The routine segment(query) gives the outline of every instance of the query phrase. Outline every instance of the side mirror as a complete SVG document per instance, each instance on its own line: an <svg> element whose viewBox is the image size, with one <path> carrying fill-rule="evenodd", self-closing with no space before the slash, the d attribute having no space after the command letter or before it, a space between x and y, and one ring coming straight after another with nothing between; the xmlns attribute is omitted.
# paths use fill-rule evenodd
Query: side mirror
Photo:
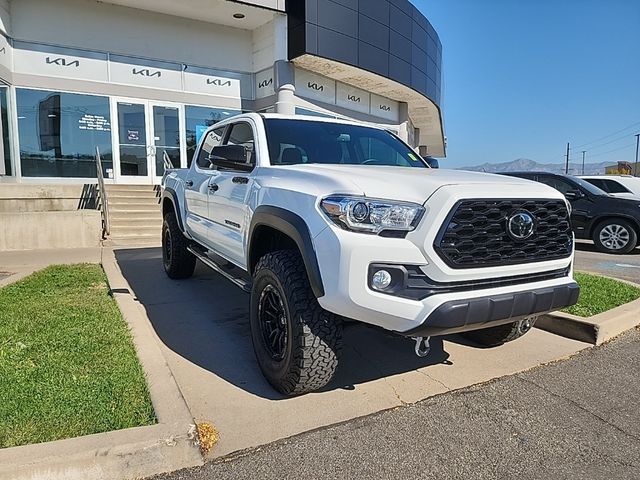
<svg viewBox="0 0 640 480"><path fill-rule="evenodd" d="M223 161L238 163L246 163L246 148L242 145L225 145L213 147L209 157L210 161L213 162Z"/></svg>
<svg viewBox="0 0 640 480"><path fill-rule="evenodd" d="M569 191L564 194L566 199L570 201L576 200L585 197L585 195L582 191L578 190L573 190Z"/></svg>

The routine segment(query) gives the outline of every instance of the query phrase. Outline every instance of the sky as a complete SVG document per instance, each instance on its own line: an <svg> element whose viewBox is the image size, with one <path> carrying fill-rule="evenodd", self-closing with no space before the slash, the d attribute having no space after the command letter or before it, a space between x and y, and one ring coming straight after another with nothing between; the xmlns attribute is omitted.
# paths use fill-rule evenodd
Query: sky
<svg viewBox="0 0 640 480"><path fill-rule="evenodd" d="M443 111L445 131L448 141L447 158L441 161L441 166L452 168L527 158L543 163L563 163L567 141L572 144L571 161L581 161L583 149L587 163L635 159L636 141L634 134L640 133L640 0L411 0L434 25L443 45Z"/></svg>

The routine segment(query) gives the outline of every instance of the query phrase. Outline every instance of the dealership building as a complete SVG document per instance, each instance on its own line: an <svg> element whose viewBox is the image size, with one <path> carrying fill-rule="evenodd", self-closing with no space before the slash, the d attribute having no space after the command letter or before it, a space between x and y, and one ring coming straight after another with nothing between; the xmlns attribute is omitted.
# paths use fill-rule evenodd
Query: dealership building
<svg viewBox="0 0 640 480"><path fill-rule="evenodd" d="M0 182L89 182L96 178L95 147L100 149L107 183L157 184L162 176L165 150L174 166L188 166L201 132L215 122L244 111L294 113L343 117L383 125L432 156L443 157L445 149L441 110L441 43L430 22L407 0L181 0L0 0L0 90L2 141L0 148Z"/></svg>
<svg viewBox="0 0 640 480"><path fill-rule="evenodd" d="M0 250L17 248L42 235L34 226L53 221L53 227L64 225L46 212L86 219L100 208L99 201L90 197L99 178L95 152L99 148L106 187L157 186L169 161L176 168L189 166L197 143L208 126L244 111L271 112L346 118L384 126L427 155L445 157L445 141L441 111L442 47L437 34L425 16L406 0L0 0L0 217ZM84 244L73 240L88 235L76 225L61 229L59 241L40 239L35 247Z"/></svg>

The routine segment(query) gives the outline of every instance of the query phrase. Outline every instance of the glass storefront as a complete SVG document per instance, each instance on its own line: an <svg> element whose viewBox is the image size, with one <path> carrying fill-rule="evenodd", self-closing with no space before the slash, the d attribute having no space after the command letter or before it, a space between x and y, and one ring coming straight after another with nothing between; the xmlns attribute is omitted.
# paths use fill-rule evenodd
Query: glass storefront
<svg viewBox="0 0 640 480"><path fill-rule="evenodd" d="M219 109L208 107L186 105L185 107L186 129L187 157L187 165L190 166L197 145L201 137L208 127L216 123L241 113L240 111L228 109Z"/></svg>
<svg viewBox="0 0 640 480"><path fill-rule="evenodd" d="M12 176L13 172L12 170L9 128L8 102L7 100L8 92L8 87L2 87L0 90L0 129L2 133L1 153L3 158L0 161L0 175Z"/></svg>
<svg viewBox="0 0 640 480"><path fill-rule="evenodd" d="M108 97L16 88L16 96L20 161L22 176L29 177L96 178L95 149L99 147L105 173L113 168L112 155L110 105Z"/></svg>

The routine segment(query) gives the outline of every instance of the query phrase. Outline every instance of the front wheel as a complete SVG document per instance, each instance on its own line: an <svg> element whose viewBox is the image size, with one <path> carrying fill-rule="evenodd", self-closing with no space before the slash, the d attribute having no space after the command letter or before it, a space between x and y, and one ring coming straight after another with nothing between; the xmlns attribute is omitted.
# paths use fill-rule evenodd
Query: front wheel
<svg viewBox="0 0 640 480"><path fill-rule="evenodd" d="M631 252L636 247L637 241L637 234L634 228L628 221L621 219L611 219L601 222L595 229L593 235L593 240L595 245L598 250L605 253L624 254Z"/></svg>
<svg viewBox="0 0 640 480"><path fill-rule="evenodd" d="M168 212L164 218L162 232L162 244L163 264L166 274L172 279L183 279L191 277L194 273L196 262L196 258L192 253L188 251L188 241L181 231L174 212Z"/></svg>
<svg viewBox="0 0 640 480"><path fill-rule="evenodd" d="M530 331L538 317L530 317L519 321L497 326L484 329L470 331L462 333L463 336L474 342L484 346L491 347L499 346L505 343L518 339Z"/></svg>
<svg viewBox="0 0 640 480"><path fill-rule="evenodd" d="M286 250L270 253L261 258L256 267L252 286L250 316L251 333L255 354L260 368L268 382L277 390L286 395L298 395L316 390L326 385L332 378L337 366L343 326L339 317L322 309L312 291L303 261L298 252Z"/></svg>

